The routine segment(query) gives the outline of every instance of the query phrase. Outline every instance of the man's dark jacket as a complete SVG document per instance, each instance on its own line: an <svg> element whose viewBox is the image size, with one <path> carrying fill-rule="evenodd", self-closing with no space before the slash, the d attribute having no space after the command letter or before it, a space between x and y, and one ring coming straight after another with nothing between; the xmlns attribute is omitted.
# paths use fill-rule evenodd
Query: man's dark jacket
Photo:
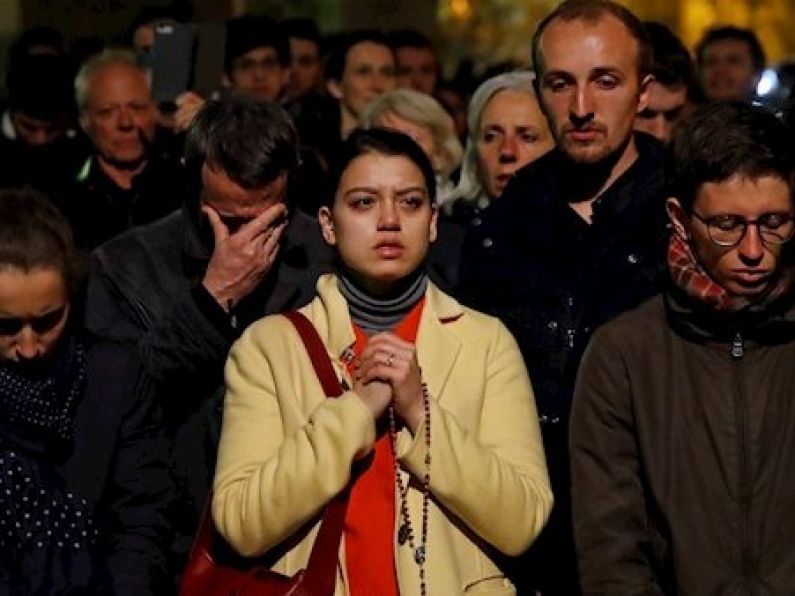
<svg viewBox="0 0 795 596"><path fill-rule="evenodd" d="M499 316L516 336L529 369L541 420L565 419L568 413L577 366L590 335L597 326L658 292L661 250L665 233L664 179L661 147L645 135L637 135L639 158L593 205L593 224L587 225L569 206L560 189L568 177L577 176L556 149L519 171L503 195L483 214L481 226L470 230L462 257L459 295L474 307Z"/></svg>
<svg viewBox="0 0 795 596"><path fill-rule="evenodd" d="M63 209L73 228L76 242L80 247L92 249L135 226L147 224L167 215L180 207L184 180L179 162L173 157L158 153L152 155L145 167L134 179L130 189L120 188L101 168L95 155L87 160L66 193L66 197L63 201Z"/></svg>
<svg viewBox="0 0 795 596"><path fill-rule="evenodd" d="M575 531L583 588L591 594L795 594L795 514L795 314L792 298L785 298L752 315L722 315L676 291L651 300L600 329L586 353L578 380L572 415L571 446Z"/></svg>
<svg viewBox="0 0 795 596"><path fill-rule="evenodd" d="M233 310L234 317L228 315L200 284L211 256L212 236L208 223L193 211L183 208L152 224L131 230L95 250L87 297L86 320L88 329L99 336L137 343L146 373L156 384L172 443L174 469L181 501L173 517L178 536L175 552L178 560L186 554L210 485L214 468L223 392L223 368L230 346L246 325L263 316L304 305L314 294L314 285L320 272L330 269L330 253L320 236L317 222L298 212L294 213L284 236L276 264L257 289Z"/></svg>
<svg viewBox="0 0 795 596"><path fill-rule="evenodd" d="M168 451L159 408L149 380L140 374L140 362L130 347L107 342L95 342L87 353L87 386L75 419L75 438L72 451L63 465L64 473L73 488L95 501L100 525L105 531L104 551L113 594L159 595L167 584L166 556L172 534L167 514L175 496L168 468Z"/></svg>
<svg viewBox="0 0 795 596"><path fill-rule="evenodd" d="M455 294L466 304L499 317L516 337L530 375L542 427L549 472L556 503L551 518L531 557L541 559L530 573L523 564L515 581L521 584L534 572L541 583L532 585L546 593L576 594L575 560L569 514L569 483L567 426L575 378L582 354L595 328L659 292L666 232L663 148L649 136L639 134L635 136L639 157L593 204L592 224L587 224L567 203L566 186L578 173L556 148L520 170L501 197L482 213L481 225L470 229L462 251L459 288Z"/></svg>
<svg viewBox="0 0 795 596"><path fill-rule="evenodd" d="M91 150L90 144L82 135L75 138L61 137L52 143L44 146L30 146L19 139L12 140L0 135L0 188L15 188L30 186L42 192L57 206L63 210L70 189L74 183L75 173L85 161Z"/></svg>

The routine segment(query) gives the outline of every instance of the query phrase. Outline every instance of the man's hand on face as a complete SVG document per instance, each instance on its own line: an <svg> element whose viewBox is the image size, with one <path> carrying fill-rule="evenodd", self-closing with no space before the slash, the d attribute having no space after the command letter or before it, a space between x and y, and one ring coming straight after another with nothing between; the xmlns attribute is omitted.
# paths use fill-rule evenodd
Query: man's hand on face
<svg viewBox="0 0 795 596"><path fill-rule="evenodd" d="M252 292L272 268L278 253L280 240L287 224L286 217L286 206L281 202L269 207L255 218L242 225L238 230L230 231L214 208L206 204L201 207L210 222L214 237L214 249L202 283L207 290L225 310L229 310Z"/></svg>

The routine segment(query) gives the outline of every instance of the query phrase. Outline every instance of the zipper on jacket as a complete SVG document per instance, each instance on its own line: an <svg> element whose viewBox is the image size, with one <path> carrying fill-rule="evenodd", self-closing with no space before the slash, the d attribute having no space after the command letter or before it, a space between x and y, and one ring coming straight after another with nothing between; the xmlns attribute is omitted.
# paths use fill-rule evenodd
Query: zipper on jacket
<svg viewBox="0 0 795 596"><path fill-rule="evenodd" d="M744 342L742 336L742 334L738 331L735 335L731 345L730 354L734 359L741 359L744 355Z"/></svg>
<svg viewBox="0 0 795 596"><path fill-rule="evenodd" d="M750 520L752 491L753 491L750 464L750 448L748 412L741 372L741 362L744 352L742 334L737 332L733 341L730 354L733 360L736 385L736 389L734 393L735 425L737 433L738 457L738 497L740 509L740 526L741 530L740 547L741 564L740 569L744 583L750 580L754 573L755 564L752 549L751 524Z"/></svg>
<svg viewBox="0 0 795 596"><path fill-rule="evenodd" d="M575 344L576 329L572 328L566 329L566 345L568 349L573 349Z"/></svg>

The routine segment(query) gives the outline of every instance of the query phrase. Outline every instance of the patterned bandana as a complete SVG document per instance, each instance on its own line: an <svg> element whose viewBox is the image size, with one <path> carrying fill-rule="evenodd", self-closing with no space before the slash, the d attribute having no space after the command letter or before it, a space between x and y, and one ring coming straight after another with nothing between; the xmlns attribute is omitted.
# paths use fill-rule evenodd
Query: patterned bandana
<svg viewBox="0 0 795 596"><path fill-rule="evenodd" d="M689 244L676 230L671 236L668 251L668 267L674 283L690 297L721 312L739 312L755 304L768 304L783 294L789 286L789 274L781 275L778 281L772 286L761 302L757 300L753 303L746 298L732 295L724 288L711 279L698 262Z"/></svg>

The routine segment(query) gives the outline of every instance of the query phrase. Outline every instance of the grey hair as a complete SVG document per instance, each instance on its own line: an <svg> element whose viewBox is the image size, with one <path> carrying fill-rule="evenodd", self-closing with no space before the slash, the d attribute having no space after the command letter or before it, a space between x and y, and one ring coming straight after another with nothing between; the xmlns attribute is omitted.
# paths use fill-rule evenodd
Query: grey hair
<svg viewBox="0 0 795 596"><path fill-rule="evenodd" d="M438 173L445 179L459 166L463 155L463 150L456 134L452 118L434 98L426 94L408 89L398 89L381 95L369 103L359 117L360 125L364 128L376 128L378 119L385 114L391 113L429 130L436 148L441 151L442 163Z"/></svg>
<svg viewBox="0 0 795 596"><path fill-rule="evenodd" d="M453 196L453 200L475 201L484 193L478 173L478 142L482 115L491 98L503 90L509 90L525 92L535 97L535 91L533 85L535 78L535 73L531 71L517 71L497 75L484 81L477 89L471 98L468 109L468 132L459 181Z"/></svg>
<svg viewBox="0 0 795 596"><path fill-rule="evenodd" d="M75 92L75 97L77 108L82 111L86 106L88 102L88 97L87 90L89 81L93 77L95 73L107 66L119 64L129 66L139 71L145 75L146 71L141 67L135 53L130 50L122 48L109 48L88 58L81 66L75 78L74 84Z"/></svg>

